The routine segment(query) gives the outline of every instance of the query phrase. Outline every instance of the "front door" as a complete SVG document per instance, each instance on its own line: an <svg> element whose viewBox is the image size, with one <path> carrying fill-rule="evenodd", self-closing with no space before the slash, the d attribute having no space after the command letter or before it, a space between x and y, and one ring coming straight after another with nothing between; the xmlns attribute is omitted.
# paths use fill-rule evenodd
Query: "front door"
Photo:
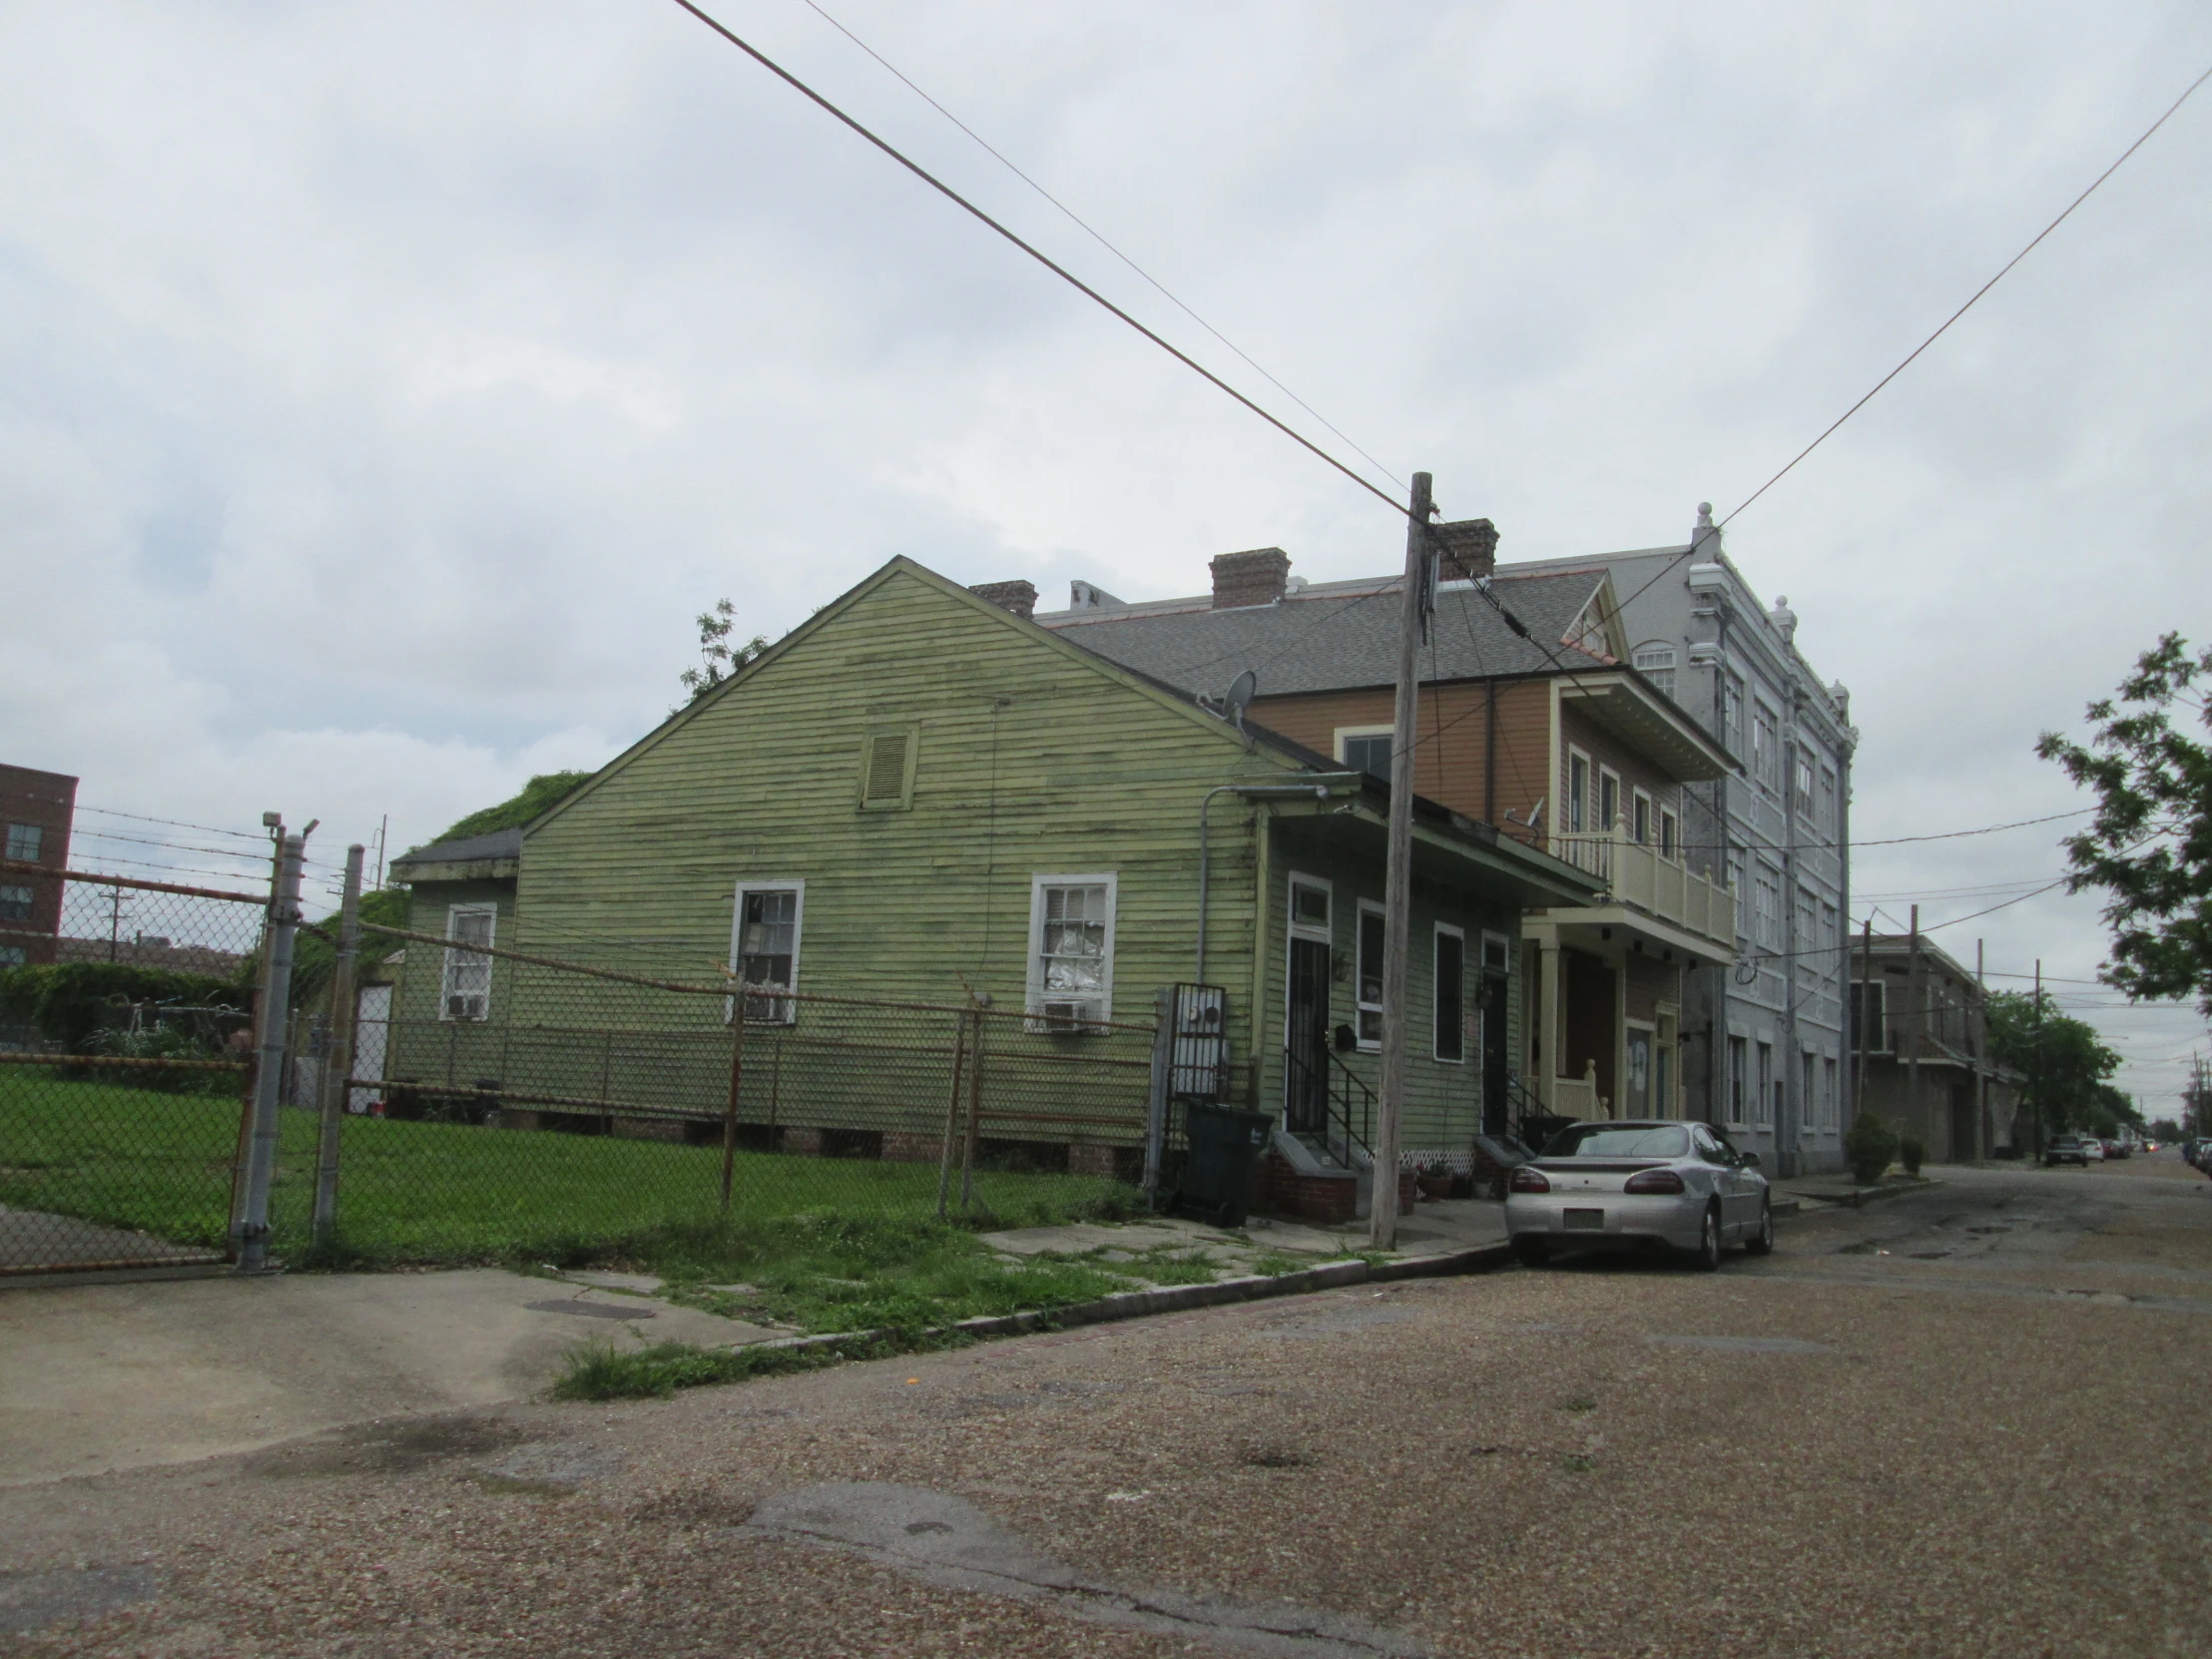
<svg viewBox="0 0 2212 1659"><path fill-rule="evenodd" d="M1507 1133L1509 1115L1508 1086L1507 976L1485 972L1481 978L1478 999L1482 1121L1485 1134L1501 1137Z"/></svg>
<svg viewBox="0 0 2212 1659"><path fill-rule="evenodd" d="M1295 1133L1322 1133L1326 1127L1330 1031L1331 946L1326 940L1294 936L1289 941L1289 976L1286 1099L1287 1127Z"/></svg>
<svg viewBox="0 0 2212 1659"><path fill-rule="evenodd" d="M1631 1026L1625 1032L1626 1079L1619 1115L1631 1119L1651 1117L1653 1047L1653 1035L1650 1029Z"/></svg>

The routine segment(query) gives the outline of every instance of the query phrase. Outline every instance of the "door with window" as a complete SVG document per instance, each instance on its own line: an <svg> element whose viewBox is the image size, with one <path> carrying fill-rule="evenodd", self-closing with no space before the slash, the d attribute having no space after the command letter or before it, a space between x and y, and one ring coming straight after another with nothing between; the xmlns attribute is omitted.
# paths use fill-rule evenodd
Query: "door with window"
<svg viewBox="0 0 2212 1659"><path fill-rule="evenodd" d="M1631 1119L1652 1117L1653 1034L1649 1027L1628 1026L1625 1033L1626 1078L1619 1115Z"/></svg>
<svg viewBox="0 0 2212 1659"><path fill-rule="evenodd" d="M1330 1006L1333 955L1331 939L1331 888L1321 880L1292 877L1290 897L1286 1038L1286 1126L1294 1133L1323 1133L1326 1128L1331 1039Z"/></svg>
<svg viewBox="0 0 2212 1659"><path fill-rule="evenodd" d="M1481 1080L1482 1121L1485 1134L1502 1137L1507 1131L1509 1113L1508 1090L1508 1059L1507 974L1489 970L1486 945L1485 964L1477 994ZM1498 947L1502 959L1503 946Z"/></svg>

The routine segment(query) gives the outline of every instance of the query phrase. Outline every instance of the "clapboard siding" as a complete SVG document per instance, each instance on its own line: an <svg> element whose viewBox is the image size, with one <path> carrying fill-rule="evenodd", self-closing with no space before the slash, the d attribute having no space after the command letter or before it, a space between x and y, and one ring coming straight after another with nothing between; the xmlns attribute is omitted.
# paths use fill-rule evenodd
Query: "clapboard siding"
<svg viewBox="0 0 2212 1659"><path fill-rule="evenodd" d="M1276 779L1296 767L1273 751L1247 752L1235 734L911 568L895 566L618 765L529 834L520 882L521 938L549 953L655 958L656 969L702 978L728 960L734 891L741 879L806 881L799 973L802 990L953 1003L981 991L1002 1008L1025 997L1032 876L1111 871L1117 879L1114 1017L1149 1021L1156 986L1191 976L1196 945L1197 810L1206 791L1227 781ZM1216 979L1232 984L1232 1041L1249 1053L1251 1012L1230 964L1250 960L1255 859L1249 837L1222 836L1213 861L1210 936ZM893 724L915 730L917 744L911 809L859 811L861 748L868 731Z"/></svg>
<svg viewBox="0 0 2212 1659"><path fill-rule="evenodd" d="M1548 766L1550 685L1544 678L1425 686L1420 692L1414 760L1416 793L1481 822L1505 823L1508 809L1521 821L1553 790ZM1331 758L1338 754L1337 734L1341 729L1388 727L1393 720L1393 693L1387 687L1256 699L1252 717L1260 725ZM1485 767L1491 722L1486 703L1494 691L1496 701L1497 760L1494 775Z"/></svg>

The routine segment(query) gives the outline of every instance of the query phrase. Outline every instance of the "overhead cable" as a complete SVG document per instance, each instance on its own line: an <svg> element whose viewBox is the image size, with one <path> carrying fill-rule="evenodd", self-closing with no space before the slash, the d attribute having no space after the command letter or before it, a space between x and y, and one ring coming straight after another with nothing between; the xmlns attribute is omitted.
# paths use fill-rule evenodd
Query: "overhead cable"
<svg viewBox="0 0 2212 1659"><path fill-rule="evenodd" d="M968 137L1126 267L1387 478L1406 489L1408 484L1158 280L1079 215L814 0L804 0L810 8Z"/></svg>
<svg viewBox="0 0 2212 1659"><path fill-rule="evenodd" d="M678 6L964 211L1227 395L1387 506L1402 519L1410 516L1407 507L1204 366L1025 240L710 15L692 0L672 0Z"/></svg>

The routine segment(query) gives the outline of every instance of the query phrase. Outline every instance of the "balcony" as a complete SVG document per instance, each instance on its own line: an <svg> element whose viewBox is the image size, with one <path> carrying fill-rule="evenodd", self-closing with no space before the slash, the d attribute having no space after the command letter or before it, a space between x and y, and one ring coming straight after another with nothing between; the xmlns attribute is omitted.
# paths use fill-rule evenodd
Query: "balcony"
<svg viewBox="0 0 2212 1659"><path fill-rule="evenodd" d="M1553 855L1608 882L1612 902L1634 909L1723 947L1732 955L1735 936L1735 895L1677 859L1662 855L1655 846L1630 839L1623 830L1603 834L1560 834L1550 838Z"/></svg>

